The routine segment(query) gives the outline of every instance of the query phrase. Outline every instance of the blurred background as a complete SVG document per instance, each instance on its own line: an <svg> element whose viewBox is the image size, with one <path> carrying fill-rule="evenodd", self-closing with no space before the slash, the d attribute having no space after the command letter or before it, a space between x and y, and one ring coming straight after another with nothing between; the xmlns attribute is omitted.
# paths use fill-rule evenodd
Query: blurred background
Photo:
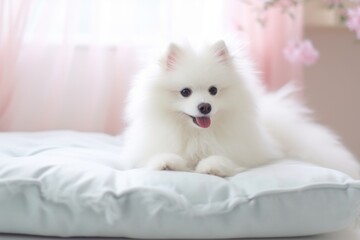
<svg viewBox="0 0 360 240"><path fill-rule="evenodd" d="M14 0L0 0L0 131L38 131L62 129L103 132L114 134L121 133L124 126L121 116L128 87L132 78L143 65L143 56L162 50L169 42L188 41L192 43L212 42L230 35L248 42L251 55L261 73L262 80L270 92L293 80L304 87L303 97L305 102L316 111L315 118L335 131L355 154L360 158L360 106L360 2L356 0L321 0L317 1L285 0Z"/></svg>

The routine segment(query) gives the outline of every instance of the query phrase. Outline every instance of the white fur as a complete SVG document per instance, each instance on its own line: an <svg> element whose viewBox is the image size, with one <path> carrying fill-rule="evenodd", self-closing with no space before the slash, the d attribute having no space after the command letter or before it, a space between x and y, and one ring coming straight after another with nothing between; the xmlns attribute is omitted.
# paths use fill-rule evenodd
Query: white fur
<svg viewBox="0 0 360 240"><path fill-rule="evenodd" d="M126 113L128 124L124 137L123 157L133 167L145 167L160 170L194 171L221 176L230 176L245 169L285 158L294 158L342 171L354 177L358 177L360 171L356 160L337 140L336 136L325 128L313 122L307 115L307 109L289 96L293 91L289 86L273 94L266 93L260 85L257 76L244 52L240 51L236 62L230 55L224 42L220 41L212 46L208 46L198 52L188 46L182 47L171 44L159 63L146 69L134 81L129 95ZM201 128L195 124L190 116L202 116L197 107L202 102L211 103L212 109L210 113L211 123L210 128ZM185 88L190 88L193 93L188 97L183 97L179 92ZM207 90L212 86L217 87L218 93L213 97Z"/></svg>

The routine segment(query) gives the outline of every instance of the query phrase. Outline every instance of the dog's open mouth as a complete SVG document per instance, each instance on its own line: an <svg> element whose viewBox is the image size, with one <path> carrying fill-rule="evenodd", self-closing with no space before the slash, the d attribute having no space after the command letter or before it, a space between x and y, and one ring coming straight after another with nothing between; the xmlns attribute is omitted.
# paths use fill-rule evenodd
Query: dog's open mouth
<svg viewBox="0 0 360 240"><path fill-rule="evenodd" d="M211 125L211 121L210 117L196 117L190 116L193 120L194 123L198 126L202 128L207 128Z"/></svg>

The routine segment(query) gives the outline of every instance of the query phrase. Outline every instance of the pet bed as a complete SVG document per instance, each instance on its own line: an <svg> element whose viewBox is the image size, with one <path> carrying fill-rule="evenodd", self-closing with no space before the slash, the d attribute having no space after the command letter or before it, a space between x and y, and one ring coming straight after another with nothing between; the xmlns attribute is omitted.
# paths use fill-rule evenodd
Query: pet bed
<svg viewBox="0 0 360 240"><path fill-rule="evenodd" d="M252 237L284 237L310 235L341 230L354 223L360 212L360 182L336 171L295 161L288 160L246 171L230 178L226 178L187 172L153 171L143 169L121 170L121 138L97 133L85 133L66 131L33 133L0 133L0 232L49 236L89 236L151 238L229 238Z"/></svg>

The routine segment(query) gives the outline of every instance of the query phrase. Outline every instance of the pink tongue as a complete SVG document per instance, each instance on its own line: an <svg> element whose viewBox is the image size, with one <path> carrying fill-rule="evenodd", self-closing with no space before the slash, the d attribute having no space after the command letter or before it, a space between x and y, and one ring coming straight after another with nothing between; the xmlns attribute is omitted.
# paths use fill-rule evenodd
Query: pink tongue
<svg viewBox="0 0 360 240"><path fill-rule="evenodd" d="M207 128L209 127L211 123L211 119L208 117L195 117L196 122L199 126L203 128Z"/></svg>

